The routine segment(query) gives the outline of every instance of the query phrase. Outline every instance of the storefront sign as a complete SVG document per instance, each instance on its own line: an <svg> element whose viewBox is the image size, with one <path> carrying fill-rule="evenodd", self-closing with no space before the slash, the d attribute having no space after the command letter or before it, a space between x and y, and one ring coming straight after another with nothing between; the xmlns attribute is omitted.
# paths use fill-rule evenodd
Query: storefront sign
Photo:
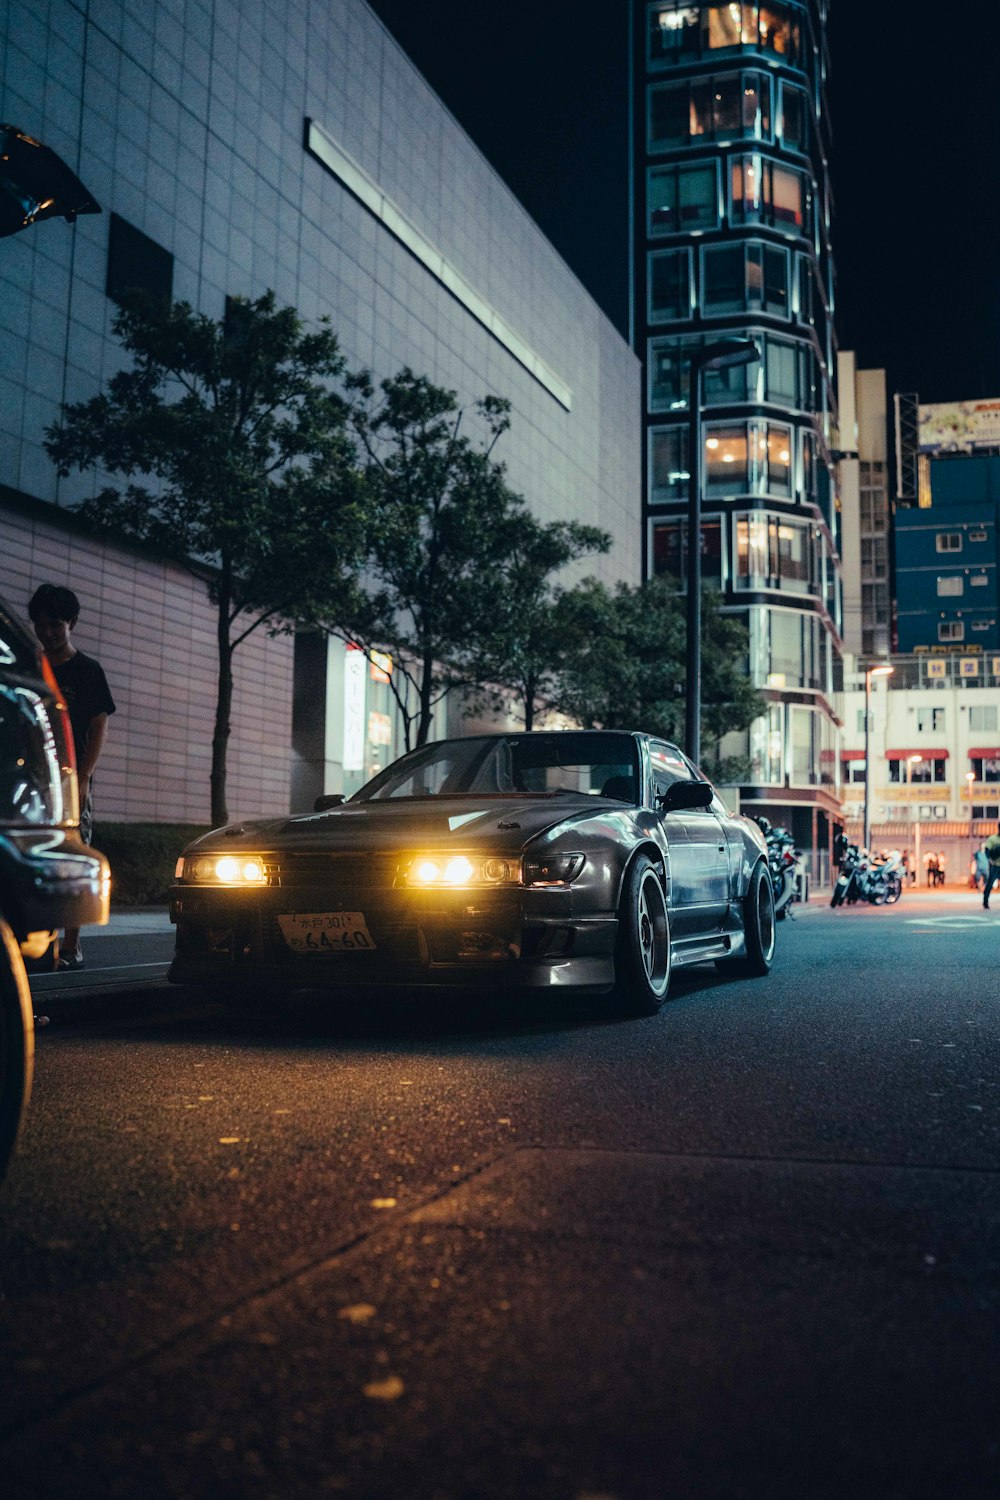
<svg viewBox="0 0 1000 1500"><path fill-rule="evenodd" d="M364 769L365 737L366 656L359 648L349 646L345 648L344 671L344 707L343 770L355 771Z"/></svg>

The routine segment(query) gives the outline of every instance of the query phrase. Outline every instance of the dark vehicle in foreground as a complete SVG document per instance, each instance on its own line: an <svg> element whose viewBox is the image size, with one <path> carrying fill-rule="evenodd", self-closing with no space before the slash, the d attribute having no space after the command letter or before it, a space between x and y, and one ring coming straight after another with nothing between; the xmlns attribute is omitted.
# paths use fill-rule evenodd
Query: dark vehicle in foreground
<svg viewBox="0 0 1000 1500"><path fill-rule="evenodd" d="M201 984L234 1000L273 998L296 988L344 988L386 983L611 992L622 1011L654 1013L666 997L672 968L710 961L756 976L769 972L774 950L774 903L764 838L754 823L730 814L699 771L673 745L645 734L614 731L543 731L479 736L433 743L405 755L347 800L320 797L314 814L227 826L192 843L179 861L170 903L177 944L169 979Z"/></svg>
<svg viewBox="0 0 1000 1500"><path fill-rule="evenodd" d="M24 962L56 951L53 942L58 928L108 922L110 877L107 861L80 841L78 795L69 718L51 669L33 638L0 600L0 1175L13 1147L30 1090L33 1052L33 1016Z"/></svg>

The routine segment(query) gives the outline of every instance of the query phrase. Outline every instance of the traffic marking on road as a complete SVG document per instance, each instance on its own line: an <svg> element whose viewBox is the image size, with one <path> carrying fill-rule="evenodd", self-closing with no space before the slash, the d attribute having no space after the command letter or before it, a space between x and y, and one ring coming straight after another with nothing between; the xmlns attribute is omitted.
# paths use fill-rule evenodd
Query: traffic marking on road
<svg viewBox="0 0 1000 1500"><path fill-rule="evenodd" d="M980 916L969 914L911 918L906 919L909 925L938 928L942 927L954 931L975 928L982 930L991 930L992 924L982 921Z"/></svg>

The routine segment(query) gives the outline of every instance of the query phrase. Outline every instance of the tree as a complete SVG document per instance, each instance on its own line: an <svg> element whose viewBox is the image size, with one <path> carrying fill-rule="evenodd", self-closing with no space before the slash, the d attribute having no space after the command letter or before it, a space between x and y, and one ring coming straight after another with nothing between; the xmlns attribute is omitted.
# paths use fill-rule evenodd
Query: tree
<svg viewBox="0 0 1000 1500"><path fill-rule="evenodd" d="M454 394L405 369L380 384L378 397L367 374L351 378L347 385L357 395L351 421L367 456L366 491L370 522L368 614L365 622L349 631L331 627L368 651L376 647L393 653L392 689L403 721L407 748L427 742L434 710L450 687L467 678L456 662L471 662L506 611L504 597L509 557L531 529L526 502L507 485L504 466L492 458L494 447L509 425L509 402L489 396L474 405L483 429L479 442L462 434L464 414Z"/></svg>
<svg viewBox="0 0 1000 1500"><path fill-rule="evenodd" d="M456 652L451 661L473 687L472 707L487 704L498 711L512 700L520 705L526 730L531 731L538 710L551 706L569 641L565 629L559 627L567 591L554 584L552 575L567 564L593 552L607 553L612 538L601 529L575 522L540 523L525 512L503 565L501 594L480 638Z"/></svg>
<svg viewBox="0 0 1000 1500"><path fill-rule="evenodd" d="M113 325L133 363L111 378L106 393L64 408L62 422L47 431L47 447L61 474L98 466L128 481L122 488L105 487L80 510L96 528L157 547L205 580L216 611L218 673L211 773L211 815L214 826L228 821L226 785L233 685L233 653L257 629L277 630L354 607L354 566L363 544L363 508L346 401L330 385L344 374L344 362L328 325L307 333L293 308L277 308L273 292L254 300L231 298L225 318L217 323L186 304L136 300L120 310Z"/></svg>
<svg viewBox="0 0 1000 1500"><path fill-rule="evenodd" d="M670 580L656 577L636 587L621 583L612 591L591 578L563 598L559 624L569 643L555 699L559 707L586 727L641 728L676 741L684 737L686 624L684 605ZM705 587L702 614L702 725L717 743L729 731L745 729L762 710L762 699L749 683L744 666L748 649L747 632L740 622L722 614L717 592Z"/></svg>

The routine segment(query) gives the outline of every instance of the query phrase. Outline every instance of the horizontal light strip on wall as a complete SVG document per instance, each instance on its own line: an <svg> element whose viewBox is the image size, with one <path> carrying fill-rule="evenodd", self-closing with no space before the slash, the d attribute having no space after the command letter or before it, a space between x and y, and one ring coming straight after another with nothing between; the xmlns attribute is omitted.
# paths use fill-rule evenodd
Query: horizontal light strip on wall
<svg viewBox="0 0 1000 1500"><path fill-rule="evenodd" d="M427 270L450 292L567 411L572 410L572 391L447 261L431 242L412 224L359 165L345 152L317 122L307 118L305 122L305 148L350 191Z"/></svg>

